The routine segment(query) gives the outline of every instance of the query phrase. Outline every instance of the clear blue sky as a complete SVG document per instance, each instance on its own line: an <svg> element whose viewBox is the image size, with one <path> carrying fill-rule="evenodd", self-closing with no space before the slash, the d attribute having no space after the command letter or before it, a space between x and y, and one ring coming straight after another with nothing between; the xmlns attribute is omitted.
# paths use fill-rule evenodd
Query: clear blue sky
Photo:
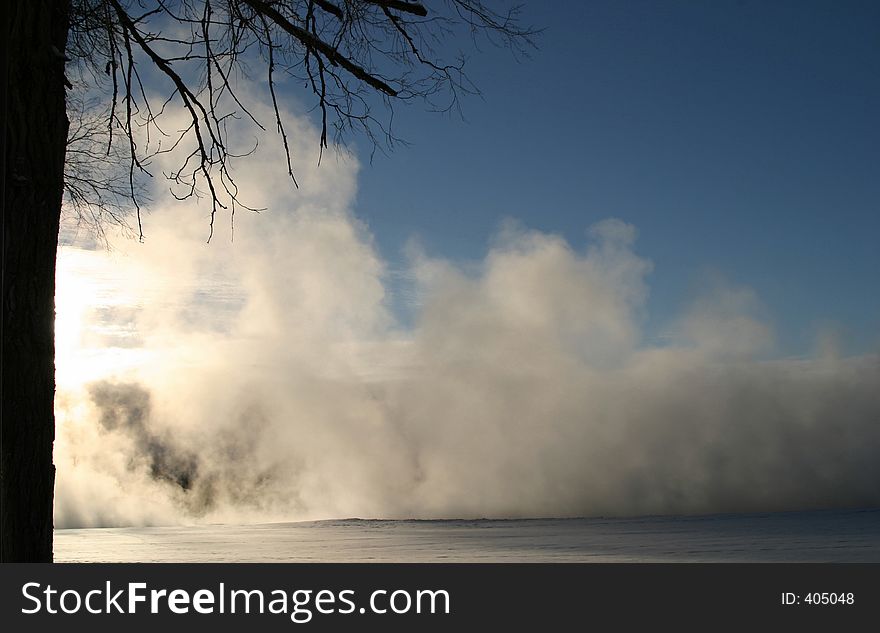
<svg viewBox="0 0 880 633"><path fill-rule="evenodd" d="M471 76L484 96L464 100L465 120L403 107L395 115L396 132L413 144L376 159L362 170L356 211L371 227L384 257L399 262L406 239L417 235L429 254L459 259L479 259L502 218L515 217L530 227L563 234L576 247L584 245L587 226L610 215L635 224L640 232L637 251L654 262L647 334L655 337L711 274L754 288L777 326L781 354L807 354L820 327L837 328L848 353L878 351L880 343L880 3L848 1L587 1L526 3L524 20L545 29L533 58L518 64L507 51L486 48L471 59Z"/></svg>

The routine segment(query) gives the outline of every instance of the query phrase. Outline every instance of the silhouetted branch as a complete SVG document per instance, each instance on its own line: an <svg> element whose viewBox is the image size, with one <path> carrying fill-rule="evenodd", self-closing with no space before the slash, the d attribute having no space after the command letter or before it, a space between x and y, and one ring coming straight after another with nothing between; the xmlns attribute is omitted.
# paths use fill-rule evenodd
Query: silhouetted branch
<svg viewBox="0 0 880 633"><path fill-rule="evenodd" d="M125 141L128 166L128 196L138 219L138 233L142 238L139 177L149 175L149 163L156 155L182 152L179 167L165 174L174 185L173 194L177 199L210 198L209 241L217 212L228 208L233 219L237 208L256 210L241 202L231 168L232 160L255 150L236 155L229 146L228 123L240 113L258 128L265 129L237 90L238 80L256 60L265 63L265 81L278 133L286 155L288 173L297 187L278 89L278 76L287 76L303 81L314 97L320 116L319 148L327 148L330 124L340 140L346 131L357 128L378 148L398 142L391 129L394 103L421 99L432 109L444 111L458 107L459 93L477 92L466 76L462 55L450 63L431 46L453 36L457 27L501 38L500 43L521 52L531 46L535 30L520 27L516 7L507 12L495 12L479 0L446 0L446 10L407 0L71 0L71 35L67 50L80 74L81 83L93 90L106 85L109 105L106 115L106 157L120 158L117 142ZM189 123L169 135L158 122L173 99L181 104ZM379 102L389 114L385 124L372 112ZM157 98L162 81L166 82L167 93ZM82 203L88 196L77 194L75 198ZM99 189L84 188L96 196Z"/></svg>

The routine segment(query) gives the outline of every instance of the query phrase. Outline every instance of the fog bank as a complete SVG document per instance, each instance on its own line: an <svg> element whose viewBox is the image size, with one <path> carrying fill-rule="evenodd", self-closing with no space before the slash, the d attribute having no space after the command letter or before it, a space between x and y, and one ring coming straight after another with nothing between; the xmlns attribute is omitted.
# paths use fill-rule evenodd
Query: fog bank
<svg viewBox="0 0 880 633"><path fill-rule="evenodd" d="M234 242L221 225L210 246L204 246L206 206L160 203L146 220L147 244L118 241L110 254L65 246L59 259L56 527L166 524L196 521L258 521L345 517L502 517L628 515L880 505L880 356L841 358L830 349L812 359L772 359L774 325L761 318L760 301L749 289L720 283L686 307L662 344L644 339L650 276L663 274L637 253L637 228L613 217L588 228L582 245L510 222L499 228L481 261L464 265L411 248L406 268L391 275L366 226L353 212L358 166L345 152L312 162L314 130L298 119L289 135L302 140L296 192L273 156L242 163L238 184L265 213L236 215ZM414 323L403 325L389 307L404 278L415 306Z"/></svg>

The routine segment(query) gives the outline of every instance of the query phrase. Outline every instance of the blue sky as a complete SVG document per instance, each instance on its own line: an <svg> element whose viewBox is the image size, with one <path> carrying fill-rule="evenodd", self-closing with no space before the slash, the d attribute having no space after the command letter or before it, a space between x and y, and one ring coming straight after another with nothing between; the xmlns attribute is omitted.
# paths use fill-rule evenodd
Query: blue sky
<svg viewBox="0 0 880 633"><path fill-rule="evenodd" d="M532 2L524 7L524 20L545 29L533 58L517 64L508 51L485 47L470 60L470 75L484 95L463 101L465 120L409 107L396 110L395 131L412 144L385 156L378 154L361 172L356 213L370 225L384 257L399 263L406 240L416 236L429 254L464 260L479 259L503 218L513 217L530 227L564 235L575 248L585 245L587 227L605 217L618 217L639 228L638 253L654 262L645 335L655 338L708 281L718 277L753 288L775 324L781 355L810 354L818 332L837 331L846 353L875 352L880 344L880 247L880 124L880 4L869 2L739 2L601 1L556 3Z"/></svg>

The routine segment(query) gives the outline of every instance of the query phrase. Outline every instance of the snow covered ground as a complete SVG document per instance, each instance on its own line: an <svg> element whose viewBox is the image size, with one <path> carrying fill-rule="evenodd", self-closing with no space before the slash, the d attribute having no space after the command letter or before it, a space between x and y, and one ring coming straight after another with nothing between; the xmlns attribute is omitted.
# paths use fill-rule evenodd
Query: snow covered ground
<svg viewBox="0 0 880 633"><path fill-rule="evenodd" d="M357 519L251 525L214 525L55 530L55 557L57 562L715 562L765 562L804 561L827 562L880 562L880 509L753 514L734 514L691 517L663 517L570 519L399 521Z"/></svg>

